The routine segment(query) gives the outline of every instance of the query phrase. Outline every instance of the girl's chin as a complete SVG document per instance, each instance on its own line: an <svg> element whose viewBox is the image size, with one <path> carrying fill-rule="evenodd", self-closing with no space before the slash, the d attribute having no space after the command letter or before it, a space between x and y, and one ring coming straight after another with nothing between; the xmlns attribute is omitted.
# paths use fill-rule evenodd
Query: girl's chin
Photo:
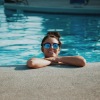
<svg viewBox="0 0 100 100"><path fill-rule="evenodd" d="M56 57L56 55L49 55L45 56L46 58L51 57Z"/></svg>

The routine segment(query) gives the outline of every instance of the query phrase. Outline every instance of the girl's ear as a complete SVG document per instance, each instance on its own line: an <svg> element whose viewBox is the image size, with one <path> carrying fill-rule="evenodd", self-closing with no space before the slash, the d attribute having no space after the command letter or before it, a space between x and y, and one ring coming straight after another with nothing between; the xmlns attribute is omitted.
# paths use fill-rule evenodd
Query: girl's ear
<svg viewBox="0 0 100 100"><path fill-rule="evenodd" d="M60 49L59 47L58 54L60 53Z"/></svg>
<svg viewBox="0 0 100 100"><path fill-rule="evenodd" d="M41 51L43 52L43 47L41 47Z"/></svg>

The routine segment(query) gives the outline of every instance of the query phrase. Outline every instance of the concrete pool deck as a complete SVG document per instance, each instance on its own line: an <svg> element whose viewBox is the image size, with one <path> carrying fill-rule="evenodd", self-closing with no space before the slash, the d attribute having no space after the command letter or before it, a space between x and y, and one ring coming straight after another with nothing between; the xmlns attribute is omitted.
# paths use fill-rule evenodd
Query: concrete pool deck
<svg viewBox="0 0 100 100"><path fill-rule="evenodd" d="M41 13L39 12L46 13L64 13L79 14L100 14L100 0L96 0L94 3L94 0L89 0L91 1L87 4L89 5L70 4L70 0L52 0L54 1L48 0L38 0L40 1L36 0L31 1L33 0L26 0L28 1L28 5L21 4L11 3L5 3L4 6L6 9L14 9L12 10L18 9L16 10L20 9L24 11L38 12Z"/></svg>
<svg viewBox="0 0 100 100"><path fill-rule="evenodd" d="M87 65L85 67L81 68L69 66L49 66L44 68L36 69L28 69L27 66L23 65L17 65L1 66L0 69L0 100L100 100L100 62L96 63L87 63Z"/></svg>

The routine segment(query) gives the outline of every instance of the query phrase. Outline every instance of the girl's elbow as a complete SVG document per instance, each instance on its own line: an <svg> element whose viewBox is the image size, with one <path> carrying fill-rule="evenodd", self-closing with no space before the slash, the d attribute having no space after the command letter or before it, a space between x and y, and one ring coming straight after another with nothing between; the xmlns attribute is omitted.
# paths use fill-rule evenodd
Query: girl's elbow
<svg viewBox="0 0 100 100"><path fill-rule="evenodd" d="M86 61L82 56L81 60L81 64L80 62L81 67L87 66L86 65Z"/></svg>
<svg viewBox="0 0 100 100"><path fill-rule="evenodd" d="M35 63L35 59L33 58L29 60L28 59L27 64L28 68L35 69L39 68Z"/></svg>

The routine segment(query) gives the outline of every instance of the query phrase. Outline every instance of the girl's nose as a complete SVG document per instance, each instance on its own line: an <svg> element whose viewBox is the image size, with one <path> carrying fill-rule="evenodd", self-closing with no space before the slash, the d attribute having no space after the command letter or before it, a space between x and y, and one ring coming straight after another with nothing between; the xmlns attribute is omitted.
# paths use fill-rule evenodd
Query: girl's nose
<svg viewBox="0 0 100 100"><path fill-rule="evenodd" d="M50 49L53 49L53 45L51 45Z"/></svg>

